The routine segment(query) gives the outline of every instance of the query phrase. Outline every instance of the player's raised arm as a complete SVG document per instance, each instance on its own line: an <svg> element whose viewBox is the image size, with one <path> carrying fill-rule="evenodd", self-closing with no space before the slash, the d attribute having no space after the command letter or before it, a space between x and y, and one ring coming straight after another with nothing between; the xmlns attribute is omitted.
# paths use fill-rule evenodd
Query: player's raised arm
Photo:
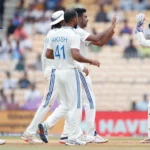
<svg viewBox="0 0 150 150"><path fill-rule="evenodd" d="M95 42L101 41L102 44L104 42L105 45L104 39L108 39L108 40L113 36L115 27L116 25L116 16L114 16L111 26L102 32L95 34L90 34L86 40L88 41Z"/></svg>
<svg viewBox="0 0 150 150"><path fill-rule="evenodd" d="M86 41L90 41L92 45L93 44L98 46L102 46L110 40L114 33L114 31L116 23L116 16L114 16L111 26L102 32L96 34L92 34L88 32L85 30L84 29L87 25L88 21L88 17L86 13L86 9L82 8L76 8L75 11L77 12L78 16L78 27L76 31L80 36L81 40L81 41L85 42Z"/></svg>
<svg viewBox="0 0 150 150"><path fill-rule="evenodd" d="M142 26L144 26L145 16L143 13L139 13L136 17L136 20L137 22L135 34L136 34L136 38L139 42L141 46L150 47L150 40L146 40L144 35L143 30L144 27Z"/></svg>
<svg viewBox="0 0 150 150"><path fill-rule="evenodd" d="M112 37L115 32L112 30L109 35L105 37L101 40L97 42L91 42L88 44L92 44L98 46L102 46L108 42Z"/></svg>

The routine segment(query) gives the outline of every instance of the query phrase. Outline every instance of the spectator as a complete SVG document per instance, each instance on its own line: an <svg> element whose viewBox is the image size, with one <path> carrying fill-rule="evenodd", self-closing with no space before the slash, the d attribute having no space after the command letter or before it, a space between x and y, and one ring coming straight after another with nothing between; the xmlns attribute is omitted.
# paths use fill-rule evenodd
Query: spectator
<svg viewBox="0 0 150 150"><path fill-rule="evenodd" d="M26 36L21 35L20 39L20 43L19 44L20 48L22 51L22 53L26 53L26 50L31 50L32 48L32 43L31 39L24 37Z"/></svg>
<svg viewBox="0 0 150 150"><path fill-rule="evenodd" d="M46 6L43 11L44 11L43 14L44 12L44 17L49 21L51 17L52 13L53 12L47 9L46 10Z"/></svg>
<svg viewBox="0 0 150 150"><path fill-rule="evenodd" d="M134 4L133 0L120 0L120 8L124 10L125 11L129 11L133 10Z"/></svg>
<svg viewBox="0 0 150 150"><path fill-rule="evenodd" d="M32 101L40 98L40 92L37 90L36 89L35 83L31 83L33 84L30 84L29 89L25 94L24 99L26 101Z"/></svg>
<svg viewBox="0 0 150 150"><path fill-rule="evenodd" d="M0 3L0 26L3 26L3 19L4 9L5 7L4 6L5 0L1 0Z"/></svg>
<svg viewBox="0 0 150 150"><path fill-rule="evenodd" d="M129 44L128 44L130 40L129 37L129 35L125 34L123 34L119 32L119 34L114 35L113 38L116 44L117 45L121 46L123 48L127 47ZM126 41L127 42L122 42L122 41Z"/></svg>
<svg viewBox="0 0 150 150"><path fill-rule="evenodd" d="M133 45L133 41L131 38L129 46L126 47L124 51L124 57L127 58L134 58L138 57L138 52L137 48Z"/></svg>
<svg viewBox="0 0 150 150"><path fill-rule="evenodd" d="M15 13L14 17L12 21L14 26L18 27L23 21L23 20L19 15L18 13Z"/></svg>
<svg viewBox="0 0 150 150"><path fill-rule="evenodd" d="M134 100L131 104L131 111L136 111L136 102Z"/></svg>
<svg viewBox="0 0 150 150"><path fill-rule="evenodd" d="M108 14L104 11L104 7L105 6L101 5L100 6L99 12L96 14L95 21L96 22L108 22L107 15Z"/></svg>
<svg viewBox="0 0 150 150"><path fill-rule="evenodd" d="M116 14L117 18L117 21L120 22L124 21L125 18L124 13L116 4L114 7L113 5L113 10L108 13L107 18L110 20L108 21L112 21L113 18Z"/></svg>
<svg viewBox="0 0 150 150"><path fill-rule="evenodd" d="M50 10L54 10L56 7L59 0L46 0L45 7Z"/></svg>
<svg viewBox="0 0 150 150"><path fill-rule="evenodd" d="M148 7L148 1L146 0L137 0L133 3L135 4L133 5L135 10L139 11L143 11L147 9Z"/></svg>
<svg viewBox="0 0 150 150"><path fill-rule="evenodd" d="M19 60L19 61L16 66L15 69L15 70L20 71L24 71L25 69L25 58L22 56Z"/></svg>
<svg viewBox="0 0 150 150"><path fill-rule="evenodd" d="M18 42L19 46L18 44L19 48L23 51L22 52L26 50L24 49L29 49L29 51L32 47L32 43L30 39L29 38L29 37L25 31L23 27L23 24L22 24L20 25L19 25L17 29L16 29L14 33L14 37L17 41L18 39L19 44Z"/></svg>
<svg viewBox="0 0 150 150"><path fill-rule="evenodd" d="M19 40L23 37L26 39L30 38L29 37L25 31L23 27L23 24L20 24L16 29L14 33L14 38L17 40Z"/></svg>
<svg viewBox="0 0 150 150"><path fill-rule="evenodd" d="M25 10L24 16L25 20L28 19L33 20L31 21L35 21L35 17L34 4L30 4L26 11Z"/></svg>
<svg viewBox="0 0 150 150"><path fill-rule="evenodd" d="M42 71L41 57L40 53L37 57L36 61L32 66L31 65L32 69Z"/></svg>
<svg viewBox="0 0 150 150"><path fill-rule="evenodd" d="M50 28L50 26L49 21L46 21L48 20L43 17L45 16L41 17L39 21L35 24L35 29L38 34L46 34ZM44 28L43 29L43 27L44 27Z"/></svg>
<svg viewBox="0 0 150 150"><path fill-rule="evenodd" d="M4 91L3 87L1 90L0 88L0 110L6 110L7 108L8 103L7 98L7 97L4 92Z"/></svg>
<svg viewBox="0 0 150 150"><path fill-rule="evenodd" d="M19 80L18 84L19 86L19 88L24 89L24 88L28 88L31 83L28 78L27 71L26 73L25 71L23 77Z"/></svg>
<svg viewBox="0 0 150 150"><path fill-rule="evenodd" d="M35 1L35 5L34 9L39 10L43 10L44 8L44 1L46 0L37 0Z"/></svg>
<svg viewBox="0 0 150 150"><path fill-rule="evenodd" d="M122 34L130 34L131 36L132 32L132 28L130 26L129 28L128 21L129 20L124 20L124 25L120 32Z"/></svg>
<svg viewBox="0 0 150 150"><path fill-rule="evenodd" d="M137 103L137 110L142 111L147 111L148 107L148 101L149 103L148 96L149 95L145 94L143 96L143 100Z"/></svg>
<svg viewBox="0 0 150 150"><path fill-rule="evenodd" d="M23 28L24 28L26 34L27 33L29 35L33 35L35 31L34 30L34 24L32 19L30 18L26 18L26 20L25 20Z"/></svg>
<svg viewBox="0 0 150 150"><path fill-rule="evenodd" d="M9 36L14 33L14 32L16 28L15 24L14 26L13 24L11 19L10 18L7 30L7 36Z"/></svg>
<svg viewBox="0 0 150 150"><path fill-rule="evenodd" d="M21 16L23 18L25 10L26 10L24 6L24 0L20 0L15 12L16 13L20 15L18 16Z"/></svg>
<svg viewBox="0 0 150 150"><path fill-rule="evenodd" d="M16 42L13 40L11 40L10 36L6 36L6 40L5 38L2 42L2 46L4 49L6 54L6 51L8 53L12 52L12 50L16 48Z"/></svg>
<svg viewBox="0 0 150 150"><path fill-rule="evenodd" d="M72 6L72 8L83 8L85 7L81 4L80 0L75 0Z"/></svg>
<svg viewBox="0 0 150 150"><path fill-rule="evenodd" d="M10 95L10 100L8 101L10 101L7 106L7 109L10 110L15 110L19 109L19 105L17 104L15 100L15 95L13 90L12 93Z"/></svg>
<svg viewBox="0 0 150 150"><path fill-rule="evenodd" d="M15 80L11 78L11 73L10 72L6 72L6 78L3 82L3 88L6 89L12 89L16 88L16 84Z"/></svg>
<svg viewBox="0 0 150 150"><path fill-rule="evenodd" d="M55 11L61 10L65 11L66 10L64 6L63 5L63 0L59 0L55 8Z"/></svg>
<svg viewBox="0 0 150 150"><path fill-rule="evenodd" d="M2 46L2 41L0 39L0 61L7 60L8 60L8 56L9 50L5 49L6 48Z"/></svg>

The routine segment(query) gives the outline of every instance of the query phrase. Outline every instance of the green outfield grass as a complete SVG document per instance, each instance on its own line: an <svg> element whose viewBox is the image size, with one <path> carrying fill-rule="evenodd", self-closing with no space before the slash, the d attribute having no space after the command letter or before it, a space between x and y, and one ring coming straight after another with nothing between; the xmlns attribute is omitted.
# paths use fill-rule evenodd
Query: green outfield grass
<svg viewBox="0 0 150 150"><path fill-rule="evenodd" d="M58 139L49 139L49 143L47 144L41 144L35 145L27 143L23 141L19 138L13 137L3 137L5 138L2 138L6 140L6 144L0 146L0 150L82 150L103 150L150 150L150 144L142 144L138 142L143 138L125 138L121 137L117 138L109 138L109 142L104 144L89 144L85 146L68 146L60 144L59 145Z"/></svg>

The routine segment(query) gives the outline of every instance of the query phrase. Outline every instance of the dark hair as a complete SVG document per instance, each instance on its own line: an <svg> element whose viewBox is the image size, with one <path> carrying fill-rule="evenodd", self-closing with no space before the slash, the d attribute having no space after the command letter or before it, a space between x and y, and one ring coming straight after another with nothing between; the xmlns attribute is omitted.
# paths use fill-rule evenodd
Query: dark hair
<svg viewBox="0 0 150 150"><path fill-rule="evenodd" d="M51 29L60 28L62 27L61 22L60 22L56 24L51 26Z"/></svg>
<svg viewBox="0 0 150 150"><path fill-rule="evenodd" d="M69 9L71 10L67 10L64 14L64 19L66 23L68 23L77 16L77 12L73 9Z"/></svg>
<svg viewBox="0 0 150 150"><path fill-rule="evenodd" d="M79 18L80 17L83 15L84 12L85 14L86 10L85 8L77 8L73 9L77 12Z"/></svg>

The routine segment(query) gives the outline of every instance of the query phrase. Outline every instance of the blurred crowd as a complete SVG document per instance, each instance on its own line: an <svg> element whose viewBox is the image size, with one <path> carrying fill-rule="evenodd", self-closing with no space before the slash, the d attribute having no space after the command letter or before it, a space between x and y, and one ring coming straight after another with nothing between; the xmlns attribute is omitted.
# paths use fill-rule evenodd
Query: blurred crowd
<svg viewBox="0 0 150 150"><path fill-rule="evenodd" d="M32 36L37 34L44 35L50 30L50 21L51 15L54 11L61 10L65 11L68 7L64 3L65 0L31 0L27 2L26 0L18 0L17 6L14 12L12 12L12 18L9 19L6 34L4 39L0 39L0 61L11 60L12 67L5 71L6 77L2 84L0 91L0 110L11 109L23 109L24 105L26 105L26 102L32 101L36 99L41 99L42 93L36 89L36 83L29 80L28 75L28 70L37 71L35 70L42 71L41 63L40 54L38 54L36 60L29 65L26 64L26 59L32 51L33 46L31 38ZM107 23L112 21L114 14L116 14L118 18L118 22L122 22L123 26L119 32L119 35L113 37L107 44L111 46L118 45L124 47L123 58L136 58L141 57L138 49L134 44L134 42L132 38L127 41L129 42L122 42L125 35L130 35L134 34L134 29L131 27L127 18L125 15L125 12L134 10L135 11L142 11L149 10L150 6L147 0L119 0L119 3L114 3L114 0L96 0L92 3L100 6L98 12L95 12L95 23ZM27 89L27 90L24 96L24 104L20 106L17 102L15 95L15 89ZM0 26L3 26L3 20L5 5L6 0L1 0L0 5ZM22 78L16 80L11 77L11 73L14 71L24 72ZM70 7L74 8L77 7L85 7L83 2L82 4L80 0L74 0ZM95 51L99 51L101 49L96 47L91 47L91 50ZM11 91L9 95L5 95L5 90L7 90L10 89ZM96 33L96 28L92 27L91 32ZM112 8L108 11L105 9L107 6ZM149 53L145 56L150 56Z"/></svg>

